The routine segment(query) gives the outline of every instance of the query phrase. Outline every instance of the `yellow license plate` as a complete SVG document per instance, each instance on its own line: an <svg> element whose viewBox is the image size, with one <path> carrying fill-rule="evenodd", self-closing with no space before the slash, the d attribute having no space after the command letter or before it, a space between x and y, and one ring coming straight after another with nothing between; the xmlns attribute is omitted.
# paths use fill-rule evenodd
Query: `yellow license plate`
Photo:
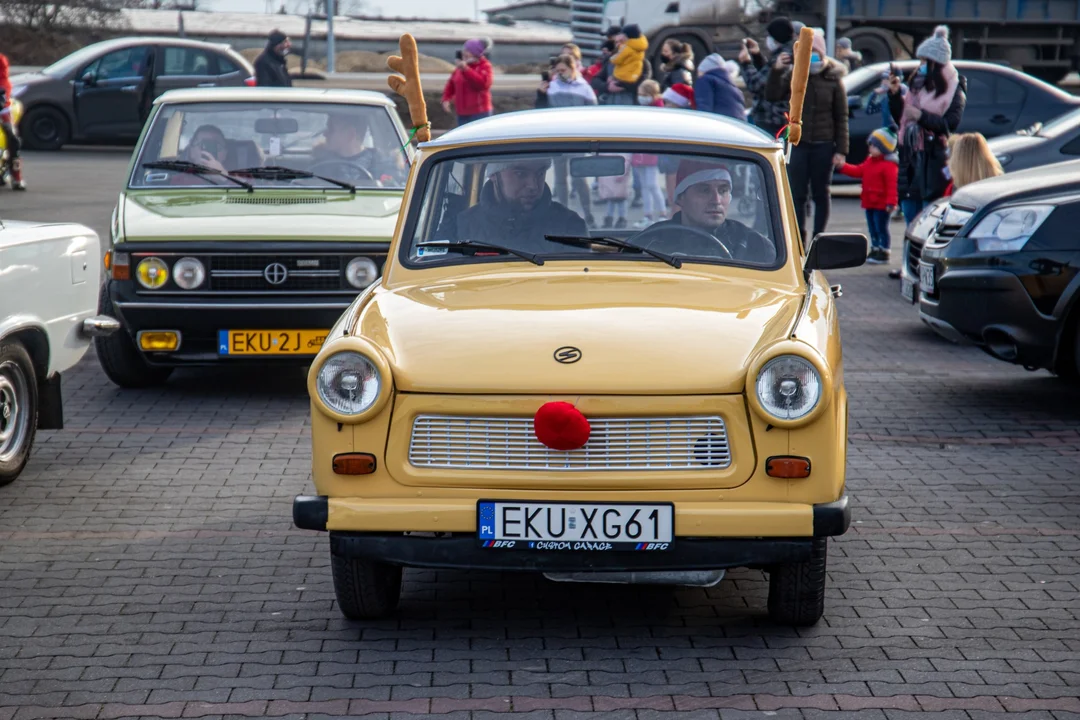
<svg viewBox="0 0 1080 720"><path fill-rule="evenodd" d="M220 330L219 335L219 355L224 356L255 355L313 355L318 352L327 335L328 330Z"/></svg>

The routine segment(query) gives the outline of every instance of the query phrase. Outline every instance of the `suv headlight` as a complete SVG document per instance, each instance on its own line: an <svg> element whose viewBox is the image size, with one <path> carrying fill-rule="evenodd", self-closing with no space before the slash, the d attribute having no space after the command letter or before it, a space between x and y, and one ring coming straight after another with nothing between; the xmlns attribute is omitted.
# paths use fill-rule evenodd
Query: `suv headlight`
<svg viewBox="0 0 1080 720"><path fill-rule="evenodd" d="M141 260L137 265L135 274L138 282L141 286L147 289L159 289L167 283L169 275L169 270L167 264L159 258L155 257L148 257Z"/></svg>
<svg viewBox="0 0 1080 720"><path fill-rule="evenodd" d="M755 385L756 396L762 410L769 415L781 421L789 422L799 420L807 416L817 407L822 397L822 379L813 363L802 357L794 355L781 355L770 360L763 365L757 375Z"/></svg>
<svg viewBox="0 0 1080 720"><path fill-rule="evenodd" d="M1046 205L1027 205L993 211L979 221L968 236L974 241L976 252L987 253L1006 253L1020 251L1035 232L1053 211L1054 207Z"/></svg>
<svg viewBox="0 0 1080 720"><path fill-rule="evenodd" d="M197 288L202 285L206 277L205 268L201 261L192 257L185 257L177 261L174 266L172 271L173 279L177 286L185 290L192 290Z"/></svg>

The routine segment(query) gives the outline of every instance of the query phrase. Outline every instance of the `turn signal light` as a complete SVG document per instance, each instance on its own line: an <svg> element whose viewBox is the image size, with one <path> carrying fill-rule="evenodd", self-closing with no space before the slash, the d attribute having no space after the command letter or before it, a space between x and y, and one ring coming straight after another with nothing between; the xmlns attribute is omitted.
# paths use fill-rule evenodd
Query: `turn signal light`
<svg viewBox="0 0 1080 720"><path fill-rule="evenodd" d="M332 467L335 474L344 475L365 475L373 473L376 468L376 460L373 455L364 453L342 453L334 456L332 462Z"/></svg>
<svg viewBox="0 0 1080 720"><path fill-rule="evenodd" d="M130 280L131 276L130 269L130 256L126 253L114 253L110 250L106 255L106 270L111 270L111 277L115 280Z"/></svg>
<svg viewBox="0 0 1080 720"><path fill-rule="evenodd" d="M809 477L811 469L811 464L809 458L792 456L775 456L767 459L766 464L766 474L771 477L785 479L797 479Z"/></svg>
<svg viewBox="0 0 1080 720"><path fill-rule="evenodd" d="M180 342L180 334L175 331L145 331L139 333L138 338L139 346L141 350L151 352L168 352L175 351L179 348Z"/></svg>

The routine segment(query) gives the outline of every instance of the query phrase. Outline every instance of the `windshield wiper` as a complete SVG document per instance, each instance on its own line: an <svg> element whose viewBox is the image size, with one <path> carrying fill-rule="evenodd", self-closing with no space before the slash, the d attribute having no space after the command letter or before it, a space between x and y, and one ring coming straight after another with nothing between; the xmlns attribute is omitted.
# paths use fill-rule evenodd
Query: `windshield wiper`
<svg viewBox="0 0 1080 720"><path fill-rule="evenodd" d="M427 248L444 248L448 250L473 250L473 256L477 249L484 250L490 250L505 254L511 254L538 265L544 265L544 260L536 254L498 245L474 241L465 241L443 242L433 241L429 242L418 243L416 247Z"/></svg>
<svg viewBox="0 0 1080 720"><path fill-rule="evenodd" d="M356 193L356 187L350 183L312 173L308 171L295 169L282 166L261 166L231 171L239 174L243 174L262 179L279 179L283 180L296 179L307 179L311 178L318 179L350 191L352 195Z"/></svg>
<svg viewBox="0 0 1080 720"><path fill-rule="evenodd" d="M203 176L220 176L252 192L255 186L246 182L227 173L205 165L181 160L162 160L143 163L143 167L150 169L159 169Z"/></svg>
<svg viewBox="0 0 1080 720"><path fill-rule="evenodd" d="M590 244L597 244L628 249L647 254L666 263L675 268L681 268L683 262L678 258L671 255L627 242L616 238L609 237L566 236L558 235L545 235L545 239L562 244L585 248Z"/></svg>

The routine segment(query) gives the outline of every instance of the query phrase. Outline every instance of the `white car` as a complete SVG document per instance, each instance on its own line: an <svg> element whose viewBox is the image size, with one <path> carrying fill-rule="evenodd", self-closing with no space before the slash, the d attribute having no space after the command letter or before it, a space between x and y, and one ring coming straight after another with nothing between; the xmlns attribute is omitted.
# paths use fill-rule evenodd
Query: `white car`
<svg viewBox="0 0 1080 720"><path fill-rule="evenodd" d="M102 265L101 244L95 231L78 224L52 224L8 221L0 223L0 487L16 479L28 461L36 429L60 429L63 425L60 376L80 361L94 336L111 334L120 327L114 319L97 315Z"/></svg>

